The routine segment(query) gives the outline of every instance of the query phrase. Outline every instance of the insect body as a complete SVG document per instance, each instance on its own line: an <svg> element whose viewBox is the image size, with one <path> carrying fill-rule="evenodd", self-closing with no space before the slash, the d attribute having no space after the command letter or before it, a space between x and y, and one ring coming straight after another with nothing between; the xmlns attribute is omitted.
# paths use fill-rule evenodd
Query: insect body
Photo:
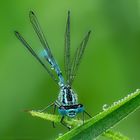
<svg viewBox="0 0 140 140"><path fill-rule="evenodd" d="M78 103L77 95L76 95L69 85L65 85L65 86L61 88L58 98L57 102L58 102L62 105L59 107L59 111L62 116L65 115L70 116L68 117L72 117L76 116L77 113L83 112L83 105L79 104Z"/></svg>
<svg viewBox="0 0 140 140"><path fill-rule="evenodd" d="M66 126L63 121L64 117L67 116L71 118L75 117L77 114L82 112L83 114L83 123L84 121L84 113L85 113L89 116L90 116L85 110L82 104L79 104L78 101L77 95L73 90L71 87L76 74L78 68L85 49L88 41L89 37L91 31L89 31L80 44L80 45L77 49L71 62L70 47L70 11L68 11L68 15L66 27L65 38L65 45L64 60L66 77L66 81L65 82L61 71L58 64L57 63L52 54L46 39L43 32L42 31L39 23L36 16L35 15L31 10L29 13L29 17L32 25L44 49L41 53L42 57L47 61L51 68L51 69L46 65L42 59L30 46L25 40L19 32L15 31L15 34L16 36L28 50L39 62L45 69L56 83L57 83L60 88L60 93L59 91L58 99L54 102L42 110L43 111L47 109L48 107L53 106L54 106L54 114L57 106L58 107L58 111L62 116L61 123L65 125ZM52 69L56 72L56 75L53 74Z"/></svg>

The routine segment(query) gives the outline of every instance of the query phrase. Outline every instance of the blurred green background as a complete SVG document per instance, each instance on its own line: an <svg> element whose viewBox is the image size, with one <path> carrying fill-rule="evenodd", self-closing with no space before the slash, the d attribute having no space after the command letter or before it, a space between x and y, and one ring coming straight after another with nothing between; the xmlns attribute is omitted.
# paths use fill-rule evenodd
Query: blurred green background
<svg viewBox="0 0 140 140"><path fill-rule="evenodd" d="M72 53L74 51L85 34L89 29L93 30L83 59L73 86L79 97L79 101L85 105L87 111L94 116L95 115L102 110L103 104L110 104L117 100L134 91L138 88L140 88L140 0L117 0L115 1L105 0L36 0L24 1L14 0L7 0L3 1L0 1L0 139L4 140L33 139L53 139L57 137L59 133L63 133L68 130L59 124L56 125L56 129L52 128L52 123L36 118L34 118L22 111L25 109L39 109L44 107L56 99L59 91L59 89L43 68L41 66L27 51L17 39L12 32L17 29L35 49L39 50L41 47L40 43L29 21L28 13L31 9L36 13L49 42L51 49L61 68L64 72L63 61L64 39L65 26L67 15L67 11L71 9L71 27ZM139 128L140 130L140 112L139 110L133 114L116 126L114 129L123 133L131 138L138 140L140 137ZM98 139L104 139L102 136Z"/></svg>

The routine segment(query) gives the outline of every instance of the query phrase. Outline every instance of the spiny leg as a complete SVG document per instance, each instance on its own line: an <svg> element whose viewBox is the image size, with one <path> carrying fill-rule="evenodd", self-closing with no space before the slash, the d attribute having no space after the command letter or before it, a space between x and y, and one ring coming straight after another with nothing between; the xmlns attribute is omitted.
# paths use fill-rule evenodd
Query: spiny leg
<svg viewBox="0 0 140 140"><path fill-rule="evenodd" d="M92 117L89 113L84 110L84 112L89 118L93 118Z"/></svg>
<svg viewBox="0 0 140 140"><path fill-rule="evenodd" d="M43 112L50 107L56 104L54 102L50 104L46 107L41 110L39 110L39 112Z"/></svg>
<svg viewBox="0 0 140 140"><path fill-rule="evenodd" d="M93 118L92 117L89 113L84 110L82 114L82 120L84 125L85 117L85 113L89 118Z"/></svg>
<svg viewBox="0 0 140 140"><path fill-rule="evenodd" d="M43 109L38 112L42 112L49 108L49 107L54 106L54 109L52 114L55 114L56 108L57 106L55 102L52 103ZM54 122L52 122L53 126L54 129L55 127L55 126Z"/></svg>
<svg viewBox="0 0 140 140"><path fill-rule="evenodd" d="M84 125L84 123L85 116L84 113L85 113L84 110L82 114L82 119Z"/></svg>
<svg viewBox="0 0 140 140"><path fill-rule="evenodd" d="M72 128L68 126L67 126L65 122L62 120L64 120L64 116L62 116L61 121L60 121L62 125L63 125L70 130Z"/></svg>
<svg viewBox="0 0 140 140"><path fill-rule="evenodd" d="M56 108L57 107L55 103L54 106L53 114L55 114ZM56 123L52 122L53 126L53 128L55 128L55 124Z"/></svg>

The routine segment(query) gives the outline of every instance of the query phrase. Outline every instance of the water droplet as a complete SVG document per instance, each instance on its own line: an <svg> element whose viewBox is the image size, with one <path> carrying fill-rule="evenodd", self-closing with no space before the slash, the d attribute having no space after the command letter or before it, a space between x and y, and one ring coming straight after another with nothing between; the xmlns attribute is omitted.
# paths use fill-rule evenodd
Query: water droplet
<svg viewBox="0 0 140 140"><path fill-rule="evenodd" d="M136 92L139 92L140 90L140 89L136 89Z"/></svg>
<svg viewBox="0 0 140 140"><path fill-rule="evenodd" d="M128 94L127 97L128 98L132 95L130 94Z"/></svg>
<svg viewBox="0 0 140 140"><path fill-rule="evenodd" d="M128 99L126 98L128 97L124 97L124 100Z"/></svg>
<svg viewBox="0 0 140 140"><path fill-rule="evenodd" d="M109 109L110 106L108 104L104 104L102 108L104 112L105 111L108 109Z"/></svg>
<svg viewBox="0 0 140 140"><path fill-rule="evenodd" d="M118 104L118 102L114 102L113 104L114 106Z"/></svg>
<svg viewBox="0 0 140 140"><path fill-rule="evenodd" d="M118 100L117 103L119 104L121 101L122 100Z"/></svg>
<svg viewBox="0 0 140 140"><path fill-rule="evenodd" d="M136 91L131 93L132 95L138 93Z"/></svg>
<svg viewBox="0 0 140 140"><path fill-rule="evenodd" d="M57 137L61 137L63 134L64 133L59 133L59 136Z"/></svg>

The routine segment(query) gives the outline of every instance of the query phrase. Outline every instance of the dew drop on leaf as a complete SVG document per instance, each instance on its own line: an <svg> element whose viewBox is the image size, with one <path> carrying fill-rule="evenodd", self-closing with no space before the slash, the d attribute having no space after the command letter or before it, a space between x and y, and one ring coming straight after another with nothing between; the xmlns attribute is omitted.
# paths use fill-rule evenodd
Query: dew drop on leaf
<svg viewBox="0 0 140 140"><path fill-rule="evenodd" d="M119 102L114 102L113 105L117 105L118 103Z"/></svg>
<svg viewBox="0 0 140 140"><path fill-rule="evenodd" d="M109 105L108 104L104 104L102 108L104 112L105 111L108 109L109 109Z"/></svg>
<svg viewBox="0 0 140 140"><path fill-rule="evenodd" d="M58 137L60 137L64 134L61 133L59 133Z"/></svg>
<svg viewBox="0 0 140 140"><path fill-rule="evenodd" d="M136 89L136 92L139 92L140 90L140 89Z"/></svg>

